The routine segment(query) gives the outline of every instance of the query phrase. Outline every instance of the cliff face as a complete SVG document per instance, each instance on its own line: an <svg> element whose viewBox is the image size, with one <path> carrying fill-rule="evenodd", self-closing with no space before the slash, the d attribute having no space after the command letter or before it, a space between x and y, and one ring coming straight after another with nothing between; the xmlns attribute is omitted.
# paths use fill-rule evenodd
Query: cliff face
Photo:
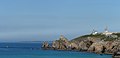
<svg viewBox="0 0 120 58"><path fill-rule="evenodd" d="M86 35L78 37L72 40L68 41L68 39L63 36L60 36L59 40L57 40L53 42L51 48L58 50L75 50L82 51L93 52L101 54L101 53L110 54L111 54L119 50L120 50L119 47L120 49L120 42L118 34L116 35L115 34L107 36L105 35L99 34L93 35L89 34L91 35ZM44 48L48 48L49 47L45 47L48 46L48 44L44 44ZM116 37L112 37L114 36L118 36Z"/></svg>

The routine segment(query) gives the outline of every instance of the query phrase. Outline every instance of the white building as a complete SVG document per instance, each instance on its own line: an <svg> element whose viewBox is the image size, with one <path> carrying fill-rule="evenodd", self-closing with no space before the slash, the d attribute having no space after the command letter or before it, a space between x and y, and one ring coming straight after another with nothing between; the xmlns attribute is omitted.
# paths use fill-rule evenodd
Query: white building
<svg viewBox="0 0 120 58"><path fill-rule="evenodd" d="M114 33L115 32L110 32L108 31L108 27L106 27L104 32L102 34L106 35L110 35Z"/></svg>
<svg viewBox="0 0 120 58"><path fill-rule="evenodd" d="M93 35L95 35L99 33L97 31L93 29L92 34Z"/></svg>
<svg viewBox="0 0 120 58"><path fill-rule="evenodd" d="M98 32L96 31L91 34L94 35L98 34Z"/></svg>

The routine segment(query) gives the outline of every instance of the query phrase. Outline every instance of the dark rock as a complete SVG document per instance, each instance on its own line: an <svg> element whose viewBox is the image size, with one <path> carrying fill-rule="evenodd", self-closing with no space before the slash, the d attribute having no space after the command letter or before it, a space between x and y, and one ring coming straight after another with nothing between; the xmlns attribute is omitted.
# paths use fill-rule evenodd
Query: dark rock
<svg viewBox="0 0 120 58"><path fill-rule="evenodd" d="M120 51L116 51L118 52L114 52L114 55L113 53L112 58L120 58Z"/></svg>

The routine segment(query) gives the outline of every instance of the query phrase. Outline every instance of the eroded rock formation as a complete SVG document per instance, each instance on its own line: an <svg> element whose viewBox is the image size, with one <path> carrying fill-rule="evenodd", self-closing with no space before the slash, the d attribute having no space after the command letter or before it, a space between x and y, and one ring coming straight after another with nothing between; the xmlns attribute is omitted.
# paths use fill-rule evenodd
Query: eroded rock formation
<svg viewBox="0 0 120 58"><path fill-rule="evenodd" d="M62 35L61 35L59 39L54 41L53 42L51 48L57 50L72 50L83 51L92 52L100 54L102 53L107 54L111 54L119 50L120 50L120 40L118 39L116 40L112 38L113 39L110 38L106 39L107 37L103 35L90 35L84 36L74 39L70 41ZM44 48L49 48L50 47L48 43L46 42L44 42L43 45Z"/></svg>

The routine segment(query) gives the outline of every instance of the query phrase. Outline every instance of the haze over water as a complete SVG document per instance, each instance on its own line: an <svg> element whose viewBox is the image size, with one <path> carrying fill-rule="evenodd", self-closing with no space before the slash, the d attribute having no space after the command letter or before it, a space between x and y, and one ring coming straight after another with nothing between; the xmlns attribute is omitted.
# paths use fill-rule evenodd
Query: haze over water
<svg viewBox="0 0 120 58"><path fill-rule="evenodd" d="M110 31L112 31L117 32L115 31L120 31L119 23L120 19L120 5L119 0L114 0L116 1L110 0L58 0L19 0L1 0L0 3L0 42L7 42L32 41L41 41L48 40L46 41L56 40L61 34L66 36L68 39L72 39L81 35L91 33L91 32L93 28L100 32L102 32L107 25Z"/></svg>
<svg viewBox="0 0 120 58"><path fill-rule="evenodd" d="M93 29L97 30L99 32L103 32L105 27L108 26L109 31L114 32L119 32L120 30L119 24L120 18L120 0L0 0L0 58L62 58L60 57L65 58L112 58L112 55L103 55L92 53L83 52L67 51L47 50L42 50L41 48L42 44L38 41L52 41L58 39L60 35L63 35L70 40L82 35L91 33Z"/></svg>

